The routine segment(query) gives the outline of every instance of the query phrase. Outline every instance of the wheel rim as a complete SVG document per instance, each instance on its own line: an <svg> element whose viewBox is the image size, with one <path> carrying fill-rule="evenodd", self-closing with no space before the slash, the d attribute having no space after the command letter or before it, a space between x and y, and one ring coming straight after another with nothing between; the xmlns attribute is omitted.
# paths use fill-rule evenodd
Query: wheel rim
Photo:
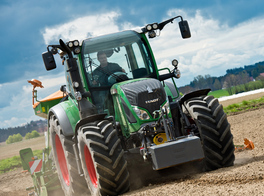
<svg viewBox="0 0 264 196"><path fill-rule="evenodd" d="M84 149L84 153L86 165L89 176L92 183L95 188L97 188L98 184L98 182L95 169L93 161L89 150L87 146L85 144Z"/></svg>
<svg viewBox="0 0 264 196"><path fill-rule="evenodd" d="M67 164L64 152L59 136L56 134L55 138L55 142L57 155L59 165L62 175L63 178L66 185L69 186L70 184L69 175L68 171Z"/></svg>

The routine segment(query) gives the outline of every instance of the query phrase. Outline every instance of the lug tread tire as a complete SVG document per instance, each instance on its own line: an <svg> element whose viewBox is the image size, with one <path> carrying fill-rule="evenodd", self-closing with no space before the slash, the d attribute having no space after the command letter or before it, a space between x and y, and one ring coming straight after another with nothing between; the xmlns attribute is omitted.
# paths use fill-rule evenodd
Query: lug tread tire
<svg viewBox="0 0 264 196"><path fill-rule="evenodd" d="M86 184L84 177L80 176L78 172L77 165L74 153L73 146L74 142L72 141L70 137L66 137L61 133L63 133L60 125L59 124L58 120L55 116L55 115L50 116L49 125L50 136L52 147L52 152L55 156L54 157L55 165L57 169L58 176L61 184L62 189L65 195L70 196L74 196L85 195L89 194L89 190ZM62 176L62 175L58 161L55 140L55 136L58 135L63 149L67 165L69 176L70 183L69 186L66 184Z"/></svg>
<svg viewBox="0 0 264 196"><path fill-rule="evenodd" d="M235 156L234 155L234 150L233 137L230 130L230 125L227 120L227 116L223 110L223 105L219 104L218 100L212 96L202 96L193 98L184 102L184 106L183 111L192 118L193 118L198 128L205 155L205 158L203 162L203 170L208 171L218 169L218 168L232 166L234 163Z"/></svg>
<svg viewBox="0 0 264 196"><path fill-rule="evenodd" d="M105 120L96 122L92 123L89 123L81 127L78 131L78 144L82 166L84 171L84 175L87 183L90 189L92 195L118 195L124 193L128 191L130 186L129 181L129 174L127 168L127 163L124 157L124 152L121 146L120 140L118 137L117 132L109 121ZM94 186L87 170L87 164L85 159L84 150L86 146L89 150L94 166L96 174L97 182L97 187Z"/></svg>

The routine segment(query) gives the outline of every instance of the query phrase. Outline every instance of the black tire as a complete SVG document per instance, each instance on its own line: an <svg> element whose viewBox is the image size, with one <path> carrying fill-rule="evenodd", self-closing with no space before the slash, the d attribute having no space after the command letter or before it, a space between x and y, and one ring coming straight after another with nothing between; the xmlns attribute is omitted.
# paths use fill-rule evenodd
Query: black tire
<svg viewBox="0 0 264 196"><path fill-rule="evenodd" d="M78 130L78 144L82 166L87 184L90 189L92 195L118 195L124 193L128 191L130 186L129 181L129 174L127 168L127 162L124 158L124 152L121 146L121 142L117 135L117 132L109 121L105 120L93 123L89 123L85 125Z"/></svg>
<svg viewBox="0 0 264 196"><path fill-rule="evenodd" d="M49 123L50 138L51 140L52 152L54 156L54 160L61 186L62 189L67 196L89 194L89 190L87 186L84 178L78 174L77 165L74 154L73 147L74 142L72 141L71 137L67 137L62 134L62 130L57 118L53 115L50 116Z"/></svg>
<svg viewBox="0 0 264 196"><path fill-rule="evenodd" d="M223 110L223 105L219 104L218 100L212 96L202 96L190 99L184 102L184 107L183 108L184 112L192 118L197 126L203 147L205 158L203 161L203 170L208 171L213 170L224 167L233 166L235 158L234 153L233 135L231 133L230 129L230 125L227 120L227 116Z"/></svg>

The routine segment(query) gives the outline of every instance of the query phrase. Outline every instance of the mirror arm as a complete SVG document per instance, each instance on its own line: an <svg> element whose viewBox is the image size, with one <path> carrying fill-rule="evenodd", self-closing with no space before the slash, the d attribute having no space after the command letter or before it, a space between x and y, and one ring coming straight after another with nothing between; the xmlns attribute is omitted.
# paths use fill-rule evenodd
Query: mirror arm
<svg viewBox="0 0 264 196"><path fill-rule="evenodd" d="M63 51L64 51L68 54L69 58L73 58L72 52L71 51L68 46L64 43L62 39L59 40L60 44L60 45Z"/></svg>
<svg viewBox="0 0 264 196"><path fill-rule="evenodd" d="M162 30L166 24L167 25L168 23L172 23L174 19L179 18L180 17L182 22L183 20L182 16L175 16L177 17L174 17L170 19L165 21L158 24L159 25L159 29Z"/></svg>
<svg viewBox="0 0 264 196"><path fill-rule="evenodd" d="M175 77L174 73L172 72L173 73L162 74L164 75L159 75L159 81L163 81L167 79Z"/></svg>
<svg viewBox="0 0 264 196"><path fill-rule="evenodd" d="M60 45L48 45L47 47L47 51L49 51L49 47L56 48L58 48L62 50L62 49Z"/></svg>

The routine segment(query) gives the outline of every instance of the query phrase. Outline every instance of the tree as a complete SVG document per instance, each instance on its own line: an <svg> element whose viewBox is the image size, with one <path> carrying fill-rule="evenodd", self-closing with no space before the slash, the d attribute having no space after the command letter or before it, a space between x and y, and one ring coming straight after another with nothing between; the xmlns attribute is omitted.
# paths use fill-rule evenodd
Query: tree
<svg viewBox="0 0 264 196"><path fill-rule="evenodd" d="M7 145L8 144L14 143L14 140L13 135L10 135L6 141Z"/></svg>
<svg viewBox="0 0 264 196"><path fill-rule="evenodd" d="M12 137L14 137L14 142L18 142L23 140L23 138L21 134L19 133L17 134L16 134Z"/></svg>
<svg viewBox="0 0 264 196"><path fill-rule="evenodd" d="M183 94L189 93L193 91L194 91L196 90L189 85L185 85L187 86L181 87L180 86L179 91Z"/></svg>
<svg viewBox="0 0 264 196"><path fill-rule="evenodd" d="M242 83L245 89L245 91L249 91L250 90L249 87L248 82L250 82L250 78L248 73L246 72L248 71L243 70L245 71L240 72L237 77L238 77L238 79L240 82L241 85Z"/></svg>
<svg viewBox="0 0 264 196"><path fill-rule="evenodd" d="M226 76L225 83L227 90L230 96L231 95L234 93L235 93L237 92L233 92L232 89L233 85L234 87L237 86L239 83L239 81L237 76L233 74L230 74Z"/></svg>
<svg viewBox="0 0 264 196"><path fill-rule="evenodd" d="M26 141L27 139L31 139L31 133L29 131L25 136Z"/></svg>
<svg viewBox="0 0 264 196"><path fill-rule="evenodd" d="M34 138L39 137L41 135L35 130L34 129L31 133L33 139Z"/></svg>
<svg viewBox="0 0 264 196"><path fill-rule="evenodd" d="M29 139L38 137L41 135L35 130L33 130L30 134L29 132L25 135L25 139Z"/></svg>
<svg viewBox="0 0 264 196"><path fill-rule="evenodd" d="M214 88L213 83L214 83L214 79L208 74L204 76L205 82L205 86L204 84L203 88L212 88L210 89Z"/></svg>
<svg viewBox="0 0 264 196"><path fill-rule="evenodd" d="M251 71L251 74L254 79L255 79L259 76L259 72L255 69Z"/></svg>
<svg viewBox="0 0 264 196"><path fill-rule="evenodd" d="M23 136L22 138L21 134L17 133L19 134L10 135L6 141L7 144L9 144L21 141L23 140Z"/></svg>
<svg viewBox="0 0 264 196"><path fill-rule="evenodd" d="M219 80L217 79L215 79L215 81L213 85L215 90L218 90L222 88L222 86Z"/></svg>
<svg viewBox="0 0 264 196"><path fill-rule="evenodd" d="M201 76L203 75L198 75L198 76L194 78L193 82L191 83L191 87L195 88L196 89L202 89L206 87L206 81L205 77Z"/></svg>

